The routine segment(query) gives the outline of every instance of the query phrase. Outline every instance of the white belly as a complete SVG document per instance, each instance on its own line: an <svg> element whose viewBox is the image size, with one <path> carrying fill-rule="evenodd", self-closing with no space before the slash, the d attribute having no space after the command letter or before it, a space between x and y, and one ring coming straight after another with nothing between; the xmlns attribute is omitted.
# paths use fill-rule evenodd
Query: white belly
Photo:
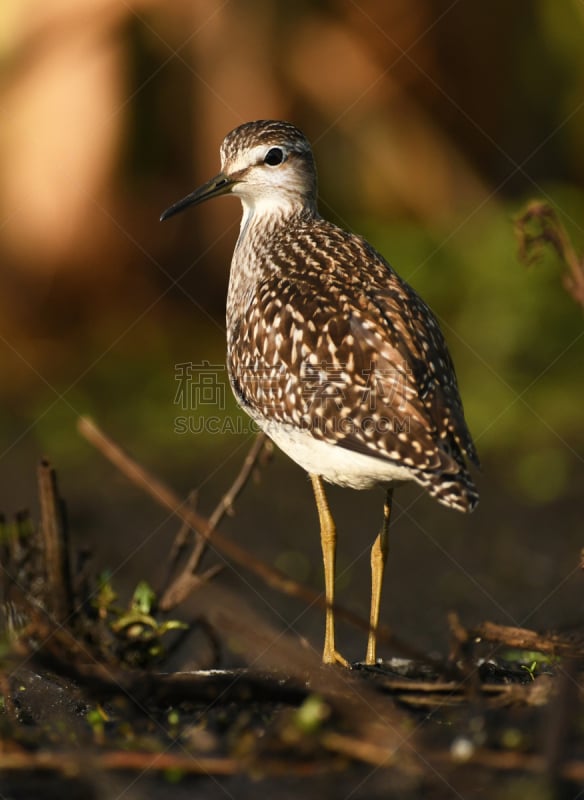
<svg viewBox="0 0 584 800"><path fill-rule="evenodd" d="M291 425L273 422L269 423L262 419L256 420L265 432L288 456L309 473L320 476L330 483L356 489L368 489L379 484L387 484L393 481L405 481L415 479L409 468L396 465L389 461L359 453L315 439L306 431L299 430Z"/></svg>

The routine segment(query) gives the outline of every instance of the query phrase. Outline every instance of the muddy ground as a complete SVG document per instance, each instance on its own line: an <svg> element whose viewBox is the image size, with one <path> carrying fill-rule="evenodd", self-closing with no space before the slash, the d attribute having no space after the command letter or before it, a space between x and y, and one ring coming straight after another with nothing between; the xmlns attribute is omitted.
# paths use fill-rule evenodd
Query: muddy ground
<svg viewBox="0 0 584 800"><path fill-rule="evenodd" d="M209 539L219 551L275 588L308 604L324 605L321 594L291 579L215 529L264 455L259 441L211 517L202 516L134 462L90 424L85 433L120 470L183 520L172 554L177 564L163 592L155 593L142 581L128 602L119 600L113 579L95 573L87 554L72 553L55 474L46 461L39 466L40 523L34 525L25 513L2 523L2 629L0 657L0 797L5 798L257 798L459 798L579 798L584 784L584 719L581 700L584 631L537 631L484 621L470 627L452 613L445 621L450 636L450 652L441 657L407 644L385 627L379 631L380 642L395 655L369 667L357 662L349 669L321 665L319 654L305 641L256 617L222 586L213 587L218 566L200 567ZM179 603L204 584L213 599L195 619L181 619ZM338 607L337 619L366 632L368 624L353 611Z"/></svg>

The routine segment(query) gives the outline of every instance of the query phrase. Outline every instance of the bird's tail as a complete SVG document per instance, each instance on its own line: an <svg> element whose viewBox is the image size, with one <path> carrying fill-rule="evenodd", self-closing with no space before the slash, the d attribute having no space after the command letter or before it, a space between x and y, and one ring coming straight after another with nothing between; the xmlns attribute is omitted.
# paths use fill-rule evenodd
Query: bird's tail
<svg viewBox="0 0 584 800"><path fill-rule="evenodd" d="M470 474L465 468L456 473L426 471L418 473L415 480L427 490L430 495L443 505L464 512L472 512L479 502L479 495Z"/></svg>

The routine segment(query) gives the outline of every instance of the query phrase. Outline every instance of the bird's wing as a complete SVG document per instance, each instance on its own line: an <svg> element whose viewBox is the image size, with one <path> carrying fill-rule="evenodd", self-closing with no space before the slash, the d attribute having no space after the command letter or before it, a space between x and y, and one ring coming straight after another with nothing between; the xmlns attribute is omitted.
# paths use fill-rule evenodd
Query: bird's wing
<svg viewBox="0 0 584 800"><path fill-rule="evenodd" d="M390 460L415 469L453 474L465 469L464 454L477 463L476 453L465 422L452 361L435 317L423 301L365 241L324 222L321 232L312 225L304 243L301 230L295 240L307 258L289 257L275 243L270 255L272 267L257 286L251 314L242 317L233 328L232 339L245 338L245 364L240 363L236 346L229 347L235 391L244 406L268 409L271 419L303 427L315 437L349 449ZM350 274L338 274L337 263L354 265Z"/></svg>

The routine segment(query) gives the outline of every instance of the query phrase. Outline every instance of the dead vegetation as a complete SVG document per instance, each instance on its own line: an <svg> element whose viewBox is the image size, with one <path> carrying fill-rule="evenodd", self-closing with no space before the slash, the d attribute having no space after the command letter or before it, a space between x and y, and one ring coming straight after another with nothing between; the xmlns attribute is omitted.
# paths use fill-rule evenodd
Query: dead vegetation
<svg viewBox="0 0 584 800"><path fill-rule="evenodd" d="M519 245L519 260L528 265L532 265L540 259L546 247L554 251L560 262L562 269L562 284L567 292L577 304L584 308L584 257L578 253L566 229L555 210L550 203L540 200L532 200L515 220L515 230Z"/></svg>
<svg viewBox="0 0 584 800"><path fill-rule="evenodd" d="M138 586L127 608L120 605L110 579L92 575L89 561L83 557L81 568L72 569L64 509L52 467L43 460L38 473L41 520L36 528L24 514L2 526L2 595L3 637L1 681L3 708L0 718L0 783L13 788L34 774L63 787L74 778L92 787L95 774L158 774L188 781L190 776L306 777L324 775L341 782L365 764L391 777L399 797L440 795L444 787L491 786L503 777L528 776L554 795L564 786L584 781L580 682L584 649L583 632L547 633L502 626L487 621L468 629L454 613L450 618L451 652L445 660L430 659L384 629L381 635L398 656L369 669L357 663L351 671L322 667L315 652L259 621L248 621L231 601L185 625L178 604L231 561L304 603L324 605L321 595L285 576L215 529L270 453L264 437L256 439L236 479L208 519L195 509L192 497L184 502L86 419L80 421L80 432L129 478L177 516L182 522L169 558L169 581L159 597L144 582ZM195 672L161 672L172 650L197 627L208 637L213 658ZM248 668L219 670L223 639L238 636ZM366 630L367 623L339 607L336 614ZM219 561L202 571L201 559L208 548Z"/></svg>

